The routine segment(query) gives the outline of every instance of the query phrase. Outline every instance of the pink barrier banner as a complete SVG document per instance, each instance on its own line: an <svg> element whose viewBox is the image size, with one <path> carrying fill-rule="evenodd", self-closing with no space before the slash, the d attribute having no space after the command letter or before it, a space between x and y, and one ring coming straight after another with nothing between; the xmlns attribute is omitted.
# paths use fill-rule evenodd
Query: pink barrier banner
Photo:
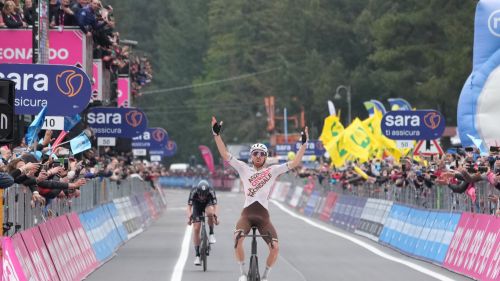
<svg viewBox="0 0 500 281"><path fill-rule="evenodd" d="M38 280L42 280L38 276L37 272L34 266L27 249L23 241L22 237L19 233L14 235L11 239L13 248L22 268L24 275L27 280L31 280L33 279Z"/></svg>
<svg viewBox="0 0 500 281"><path fill-rule="evenodd" d="M85 264L84 258L80 248L78 244L80 243L76 238L72 230L66 217L62 216L51 221L53 228L55 232L58 237L59 243L64 247L68 253L68 259L67 263L72 271L73 279L77 279L79 280L83 279L86 275L89 265Z"/></svg>
<svg viewBox="0 0 500 281"><path fill-rule="evenodd" d="M31 30L22 30L0 29L0 38L9 38L9 40L0 40L0 63L32 63L32 34Z"/></svg>
<svg viewBox="0 0 500 281"><path fill-rule="evenodd" d="M119 76L117 84L118 83L117 89L118 93L117 98L117 103L118 107L130 107L130 78L128 77L120 77Z"/></svg>
<svg viewBox="0 0 500 281"><path fill-rule="evenodd" d="M329 192L327 195L324 205L323 210L322 210L320 215L320 219L324 221L329 221L330 217L336 202L338 198L338 196L337 194L333 192Z"/></svg>
<svg viewBox="0 0 500 281"><path fill-rule="evenodd" d="M85 51L85 41L84 34L79 30L65 30L61 31L55 30L51 30L49 34L50 46L51 51L49 55L49 64L56 64L71 65L75 66L79 64L83 66L85 63L84 53Z"/></svg>
<svg viewBox="0 0 500 281"><path fill-rule="evenodd" d="M10 237L3 237L2 240L2 281L27 281L23 271L20 263L16 255L14 248L13 243Z"/></svg>
<svg viewBox="0 0 500 281"><path fill-rule="evenodd" d="M21 235L38 274L39 280L44 281L58 281L60 280L57 274L47 249L43 243L43 239L38 228L36 227L21 232Z"/></svg>
<svg viewBox="0 0 500 281"><path fill-rule="evenodd" d="M89 238L84 230L82 225L77 214L75 213L71 213L66 216L68 224L67 227L70 227L72 230L75 238L78 243L78 245L83 256L83 259L86 269L84 273L86 276L99 266L97 259L91 245Z"/></svg>
<svg viewBox="0 0 500 281"><path fill-rule="evenodd" d="M500 279L500 218L490 215L463 213L449 247L443 266L451 270L461 273L479 280L491 281Z"/></svg>
<svg viewBox="0 0 500 281"><path fill-rule="evenodd" d="M52 258L52 261L57 271L61 281L73 280L72 279L74 275L72 271L69 266L66 266L68 261L71 261L68 257L68 253L65 247L59 243L58 238L54 231L51 220L41 224L38 227L45 242L47 248Z"/></svg>
<svg viewBox="0 0 500 281"><path fill-rule="evenodd" d="M52 29L49 33L50 46L49 55L49 64L59 64L76 66L78 64L85 66L85 49L86 41L80 30L66 30L60 31ZM32 63L32 31L29 29L0 29L0 38L9 38L9 40L0 40L0 63Z"/></svg>
<svg viewBox="0 0 500 281"><path fill-rule="evenodd" d="M94 60L93 63L92 92L92 100L102 100L102 69L103 65L101 60Z"/></svg>

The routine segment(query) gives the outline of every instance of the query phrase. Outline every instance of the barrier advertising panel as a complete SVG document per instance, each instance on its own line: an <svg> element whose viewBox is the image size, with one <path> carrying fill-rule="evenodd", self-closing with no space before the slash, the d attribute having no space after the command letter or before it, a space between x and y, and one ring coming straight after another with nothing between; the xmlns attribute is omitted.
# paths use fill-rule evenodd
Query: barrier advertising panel
<svg viewBox="0 0 500 281"><path fill-rule="evenodd" d="M402 229L410 211L410 208L397 204L393 204L385 225L380 235L380 239L379 241L383 243L390 244L393 239L400 239Z"/></svg>
<svg viewBox="0 0 500 281"><path fill-rule="evenodd" d="M479 214L463 213L451 242L443 265L447 268L452 270L469 276L479 280L486 280L491 281L500 279L500 237L499 233L500 225L500 220L494 216Z"/></svg>
<svg viewBox="0 0 500 281"><path fill-rule="evenodd" d="M29 229L22 232L21 235L25 244L29 254L32 260L37 273L38 273L39 280L47 281L60 280L57 274L51 259L48 251L44 244L38 226L33 228Z"/></svg>
<svg viewBox="0 0 500 281"><path fill-rule="evenodd" d="M71 213L66 216L69 226L73 231L75 238L78 242L78 246L79 246L86 266L86 270L84 271L84 275L87 275L99 266L99 264L92 248L92 246L88 236L83 227L77 214L75 213Z"/></svg>
<svg viewBox="0 0 500 281"><path fill-rule="evenodd" d="M20 233L16 233L12 238L12 244L16 255L19 261L24 274L27 280L41 280L34 265Z"/></svg>
<svg viewBox="0 0 500 281"><path fill-rule="evenodd" d="M50 40L49 47L49 64L80 66L90 77L92 73L92 39L87 39L79 29L66 29L64 30L49 30L49 36ZM8 38L11 40L0 40L0 63L13 63L17 64L21 63L28 64L32 63L33 52L32 49L32 31L29 29L0 29L0 38Z"/></svg>
<svg viewBox="0 0 500 281"><path fill-rule="evenodd" d="M26 281L28 280L25 275L22 269L21 264L18 259L18 258L14 249L13 243L10 237L2 237L2 281ZM31 279L31 275L27 275L30 277Z"/></svg>
<svg viewBox="0 0 500 281"><path fill-rule="evenodd" d="M289 203L291 207L297 207L298 204L301 197L303 191L303 187L297 186L293 194Z"/></svg>
<svg viewBox="0 0 500 281"><path fill-rule="evenodd" d="M321 209L320 219L324 221L328 221L331 215L336 202L338 198L338 196L336 193L329 191L331 192L328 192L322 211Z"/></svg>
<svg viewBox="0 0 500 281"><path fill-rule="evenodd" d="M384 225L384 223L389 213L392 206L392 202L384 200L369 198L364 208L358 225L355 231L356 233L369 238L373 240L378 241L379 237Z"/></svg>
<svg viewBox="0 0 500 281"><path fill-rule="evenodd" d="M315 192L312 193L308 200L306 205L304 209L304 214L308 216L312 216L314 213L315 208L318 203L320 198L319 193L315 191Z"/></svg>

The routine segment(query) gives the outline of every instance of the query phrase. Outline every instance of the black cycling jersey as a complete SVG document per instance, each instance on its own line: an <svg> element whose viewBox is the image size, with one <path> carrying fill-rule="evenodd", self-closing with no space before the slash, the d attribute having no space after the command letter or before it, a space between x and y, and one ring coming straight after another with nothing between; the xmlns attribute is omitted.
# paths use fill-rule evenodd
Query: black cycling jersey
<svg viewBox="0 0 500 281"><path fill-rule="evenodd" d="M217 204L217 200L215 191L212 187L208 187L208 191L200 192L197 188L193 188L190 193L188 201L188 205L193 205L193 203L200 203L210 205L215 205Z"/></svg>

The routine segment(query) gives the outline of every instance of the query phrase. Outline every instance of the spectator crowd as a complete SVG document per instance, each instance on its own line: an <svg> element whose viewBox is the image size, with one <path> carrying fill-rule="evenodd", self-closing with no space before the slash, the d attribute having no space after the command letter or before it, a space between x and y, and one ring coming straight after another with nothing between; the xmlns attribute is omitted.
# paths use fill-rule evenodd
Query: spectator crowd
<svg viewBox="0 0 500 281"><path fill-rule="evenodd" d="M133 160L132 153L117 153L114 149L106 148L100 153L93 148L73 156L67 145L61 145L52 149L49 144L54 140L52 131L46 129L41 140L28 147L24 139L18 144L4 145L0 147L0 188L5 189L17 184L29 188L32 194L32 204L48 204L54 198L70 199L74 197L79 197L81 188L85 188L87 181L96 178L107 178L119 184L126 179L137 178L150 183L152 188L157 188L156 183L162 169L161 164L137 160Z"/></svg>
<svg viewBox="0 0 500 281"><path fill-rule="evenodd" d="M457 148L449 150L444 156L424 159L419 157L405 157L397 161L391 157L383 159L373 159L361 164L356 161L348 161L344 167L331 167L327 160L322 159L320 164L312 168L303 167L295 171L296 177L305 178L306 186L314 186L309 183L316 180L325 192L337 186L342 192L365 196L374 196L400 202L404 199L400 197L405 191L412 190L412 199L403 202L418 205L425 208L436 207L429 203L430 197L435 196L437 187L445 187L444 191L456 195L464 195L473 207L472 211L478 211L500 215L500 147L491 147L489 154L481 153L476 148Z"/></svg>
<svg viewBox="0 0 500 281"><path fill-rule="evenodd" d="M126 74L130 75L131 81L131 92L133 97L141 96L141 89L152 81L153 73L150 61L147 56L142 56L132 55L130 47L120 43L120 34L115 29L116 25L113 13L113 7L110 5L104 5L100 0L50 0L48 10L48 17L49 25L52 29L63 30L67 27L78 27L88 38L92 38L94 48L93 55L94 59L102 59L105 68L109 70L111 74L111 81L112 93L111 101L116 103L117 95L117 79L120 74ZM0 28L27 28L33 26L37 17L36 8L31 0L0 0Z"/></svg>

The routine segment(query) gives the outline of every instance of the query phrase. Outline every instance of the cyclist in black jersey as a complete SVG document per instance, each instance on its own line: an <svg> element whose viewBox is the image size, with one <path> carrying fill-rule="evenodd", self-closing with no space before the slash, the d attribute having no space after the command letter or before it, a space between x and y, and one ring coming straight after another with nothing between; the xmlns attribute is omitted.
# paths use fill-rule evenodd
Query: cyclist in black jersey
<svg viewBox="0 0 500 281"><path fill-rule="evenodd" d="M219 223L216 216L217 210L217 200L215 191L208 181L202 179L191 191L189 196L187 212L188 218L188 224L193 224L193 241L195 248L195 252L196 256L194 262L197 266L201 265L200 256L200 246L201 240L200 238L201 224L200 220L204 211L206 216L208 217L209 233L209 243L212 244L216 243L216 239L214 233L214 225Z"/></svg>

